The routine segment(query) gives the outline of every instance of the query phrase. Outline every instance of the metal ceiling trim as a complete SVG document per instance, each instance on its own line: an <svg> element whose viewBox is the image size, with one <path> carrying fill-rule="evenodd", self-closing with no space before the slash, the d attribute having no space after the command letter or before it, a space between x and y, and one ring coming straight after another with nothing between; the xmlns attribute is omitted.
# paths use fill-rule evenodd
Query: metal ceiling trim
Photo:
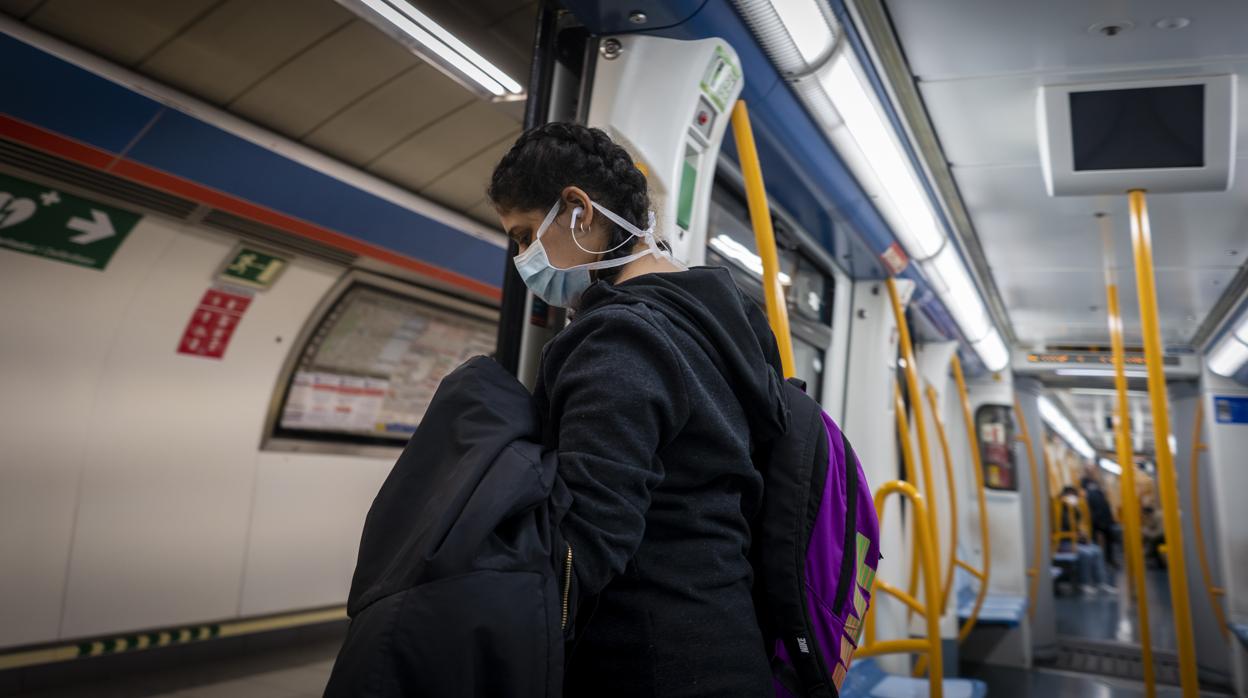
<svg viewBox="0 0 1248 698"><path fill-rule="evenodd" d="M1239 269L1215 304L1206 315L1204 320L1192 337L1189 343L1195 349L1203 351L1210 347L1233 326L1234 322L1241 314L1241 306L1248 305L1248 261Z"/></svg>
<svg viewBox="0 0 1248 698"><path fill-rule="evenodd" d="M24 176L33 175L46 181L49 186L80 191L95 196L101 196L126 208L135 208L180 220L188 220L199 206L197 202L181 197L47 153L6 138L0 138L0 163Z"/></svg>
<svg viewBox="0 0 1248 698"><path fill-rule="evenodd" d="M957 243L970 265L972 274L985 299L994 322L1004 332L1006 345L1018 344L1018 339L981 244L943 151L882 0L847 0L847 5L855 15L867 37L868 49L872 52L885 79L884 83L901 115L901 121L918 153L921 166L936 189L938 202L943 209Z"/></svg>

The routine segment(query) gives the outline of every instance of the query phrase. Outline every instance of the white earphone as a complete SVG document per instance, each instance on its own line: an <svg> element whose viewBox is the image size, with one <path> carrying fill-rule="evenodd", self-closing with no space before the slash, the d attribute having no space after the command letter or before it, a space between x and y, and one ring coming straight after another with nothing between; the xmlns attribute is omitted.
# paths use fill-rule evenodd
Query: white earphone
<svg viewBox="0 0 1248 698"><path fill-rule="evenodd" d="M578 220L584 211L583 207L579 206L575 206L572 211L570 228L575 232Z"/></svg>

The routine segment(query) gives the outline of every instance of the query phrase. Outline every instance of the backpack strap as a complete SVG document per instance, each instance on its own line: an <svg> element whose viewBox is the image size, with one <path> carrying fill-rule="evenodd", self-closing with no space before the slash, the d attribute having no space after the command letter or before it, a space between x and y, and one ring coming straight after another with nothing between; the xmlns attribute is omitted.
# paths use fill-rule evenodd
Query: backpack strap
<svg viewBox="0 0 1248 698"><path fill-rule="evenodd" d="M853 584L857 558L855 545L857 529L858 488L859 484L857 457L845 434L841 432L846 473L846 490L845 523L841 567L838 579L837 593L833 605L834 614L842 614L848 598L849 589Z"/></svg>

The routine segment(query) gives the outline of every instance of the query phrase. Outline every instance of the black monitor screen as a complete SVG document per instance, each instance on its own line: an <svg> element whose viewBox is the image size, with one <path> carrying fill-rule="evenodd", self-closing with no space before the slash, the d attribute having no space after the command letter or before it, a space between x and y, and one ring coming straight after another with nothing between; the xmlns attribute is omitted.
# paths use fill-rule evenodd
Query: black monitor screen
<svg viewBox="0 0 1248 698"><path fill-rule="evenodd" d="M1204 167L1204 84L1069 93L1074 167L1078 171Z"/></svg>

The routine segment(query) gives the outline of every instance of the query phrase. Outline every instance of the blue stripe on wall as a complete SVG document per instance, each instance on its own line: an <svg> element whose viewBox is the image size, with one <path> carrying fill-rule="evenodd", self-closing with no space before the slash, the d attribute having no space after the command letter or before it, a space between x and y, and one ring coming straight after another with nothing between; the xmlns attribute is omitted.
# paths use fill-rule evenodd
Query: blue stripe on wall
<svg viewBox="0 0 1248 698"><path fill-rule="evenodd" d="M124 150L163 108L160 118L126 151L126 158L279 212L495 286L501 286L505 250L287 158L184 113L164 107L155 101L4 34L0 39L0 111L37 126L116 154Z"/></svg>

